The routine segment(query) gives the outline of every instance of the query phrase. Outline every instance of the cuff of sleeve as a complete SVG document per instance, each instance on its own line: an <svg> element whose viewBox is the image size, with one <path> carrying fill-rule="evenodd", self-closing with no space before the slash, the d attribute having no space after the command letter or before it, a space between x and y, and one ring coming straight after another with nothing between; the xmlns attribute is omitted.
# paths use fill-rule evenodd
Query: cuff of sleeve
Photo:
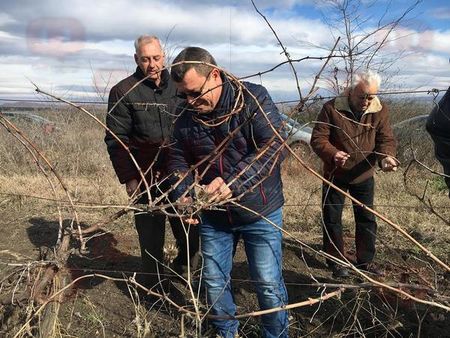
<svg viewBox="0 0 450 338"><path fill-rule="evenodd" d="M338 152L337 148L336 151L330 151L326 154L326 158L331 165L335 164L335 162L334 158L337 152Z"/></svg>
<svg viewBox="0 0 450 338"><path fill-rule="evenodd" d="M129 181L133 179L137 179L139 182L141 178L137 172L134 173L120 174L117 174L119 181L121 184L125 184Z"/></svg>
<svg viewBox="0 0 450 338"><path fill-rule="evenodd" d="M232 192L232 196L235 197L240 195L244 192L241 186L240 187L239 181L235 181L234 183L229 186L229 187Z"/></svg>

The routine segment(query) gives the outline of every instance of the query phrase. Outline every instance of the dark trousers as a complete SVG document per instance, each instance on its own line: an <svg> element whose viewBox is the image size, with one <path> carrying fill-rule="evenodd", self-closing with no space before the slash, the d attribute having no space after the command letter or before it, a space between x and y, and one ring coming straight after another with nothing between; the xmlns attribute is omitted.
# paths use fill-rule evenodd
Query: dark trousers
<svg viewBox="0 0 450 338"><path fill-rule="evenodd" d="M342 213L345 200L345 196L324 183L323 188L322 202L323 210L323 250L327 253L342 260L344 252L344 245L342 229ZM375 247L377 224L373 214L361 207L353 203L353 209L356 226L355 235L357 264L365 264L369 263L373 260L375 253ZM363 182L355 184L350 184L334 179L333 183L344 191L348 191L350 195L369 207L373 208L374 190L374 178L372 177ZM333 264L329 260L328 264Z"/></svg>
<svg viewBox="0 0 450 338"><path fill-rule="evenodd" d="M158 213L135 212L135 225L138 233L141 252L142 268L144 275L143 281L146 287L150 288L159 283L161 280L166 279L164 275L164 268L162 264L164 258L163 251L165 236L165 228L166 214ZM188 261L191 268L195 267L198 259L199 241L199 233L198 226L183 225L179 218L175 217L170 217L169 222L176 241L176 245L178 249L178 255L170 266L180 275L184 275L188 270ZM144 204L148 203L146 193L137 202Z"/></svg>

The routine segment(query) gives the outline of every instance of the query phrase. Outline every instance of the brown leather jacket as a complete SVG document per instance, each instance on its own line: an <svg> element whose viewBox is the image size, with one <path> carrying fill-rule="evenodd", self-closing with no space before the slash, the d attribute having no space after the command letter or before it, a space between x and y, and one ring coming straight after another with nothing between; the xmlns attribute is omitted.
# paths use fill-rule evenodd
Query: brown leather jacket
<svg viewBox="0 0 450 338"><path fill-rule="evenodd" d="M311 141L311 145L316 154L324 161L324 177L328 179L334 177L349 183L359 183L373 176L375 163L386 156L395 156L396 150L396 142L389 121L388 109L377 97L373 99L368 108L361 117L360 122L356 122L348 101L348 97L339 97L325 103L318 117L318 122L313 129ZM334 162L334 155L339 151L346 151L350 156L343 167L337 167Z"/></svg>

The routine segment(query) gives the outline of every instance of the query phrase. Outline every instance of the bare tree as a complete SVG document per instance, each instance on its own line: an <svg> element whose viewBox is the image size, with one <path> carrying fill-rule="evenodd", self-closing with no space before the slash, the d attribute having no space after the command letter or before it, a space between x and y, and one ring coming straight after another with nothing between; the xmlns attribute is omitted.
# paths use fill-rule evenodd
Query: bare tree
<svg viewBox="0 0 450 338"><path fill-rule="evenodd" d="M335 52L343 57L333 59L331 63L331 69L326 80L333 92L339 93L350 84L351 78L353 73L369 67L385 75L384 86L389 86L389 80L396 71L394 66L399 59L407 54L405 50L396 50L390 53L386 48L390 42L406 36L393 34L398 31L401 24L406 24L413 11L422 0L416 0L408 7L403 10L399 15L392 17L392 1L387 2L383 12L377 17L375 13L375 6L379 2L375 0L369 2L361 0L322 0L323 6L322 14L328 26L334 42L341 38Z"/></svg>

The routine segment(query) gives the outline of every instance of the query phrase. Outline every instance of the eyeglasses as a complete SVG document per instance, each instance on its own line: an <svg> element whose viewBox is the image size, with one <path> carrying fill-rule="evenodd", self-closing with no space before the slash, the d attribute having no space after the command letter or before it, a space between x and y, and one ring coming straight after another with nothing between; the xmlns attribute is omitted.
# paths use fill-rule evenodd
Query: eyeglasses
<svg viewBox="0 0 450 338"><path fill-rule="evenodd" d="M186 99L189 97L193 99L197 99L199 97L205 94L204 89L205 86L212 72L210 72L207 76L205 80L200 89L201 90L195 91L181 92L177 93L177 95L176 96L181 99Z"/></svg>
<svg viewBox="0 0 450 338"><path fill-rule="evenodd" d="M365 100L372 101L373 100L375 96L374 96L370 94L366 94L364 95L360 95L356 97L359 97L357 98L361 100Z"/></svg>

